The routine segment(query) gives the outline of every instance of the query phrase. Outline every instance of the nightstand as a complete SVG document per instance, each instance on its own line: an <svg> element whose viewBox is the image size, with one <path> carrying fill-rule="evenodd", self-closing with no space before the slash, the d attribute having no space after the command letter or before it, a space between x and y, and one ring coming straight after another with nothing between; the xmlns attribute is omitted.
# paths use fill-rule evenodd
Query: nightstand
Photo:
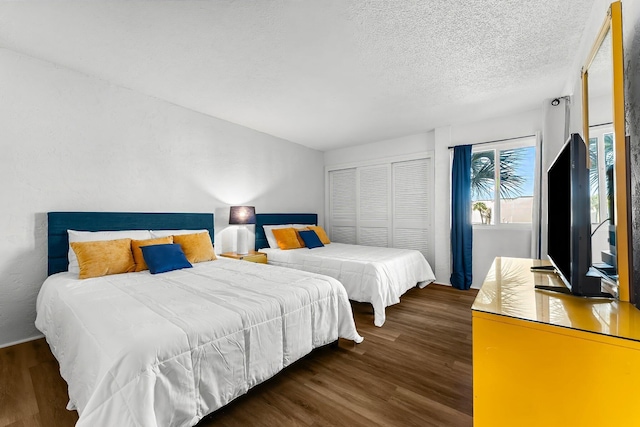
<svg viewBox="0 0 640 427"><path fill-rule="evenodd" d="M257 263L262 263L267 264L267 254L262 252L254 251L249 251L249 254L238 254L235 252L229 252L220 254L220 256L241 260Z"/></svg>

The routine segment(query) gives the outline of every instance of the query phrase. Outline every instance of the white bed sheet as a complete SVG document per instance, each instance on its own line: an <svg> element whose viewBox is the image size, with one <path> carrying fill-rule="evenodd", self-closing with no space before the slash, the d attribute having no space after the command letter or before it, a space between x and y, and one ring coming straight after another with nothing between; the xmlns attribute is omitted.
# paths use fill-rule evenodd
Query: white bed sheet
<svg viewBox="0 0 640 427"><path fill-rule="evenodd" d="M69 408L78 410L80 416L77 426L192 426L205 415L219 408L311 351L340 337L360 342L345 288L337 281L329 277L242 261L219 259L215 261L196 264L191 268L152 276L147 271L80 280L66 272L53 275L46 280L38 296L36 325L45 335L69 388Z"/></svg>
<svg viewBox="0 0 640 427"><path fill-rule="evenodd" d="M414 286L424 287L435 280L435 276L430 265L419 251L402 249L333 243L323 247L311 249L306 248L285 250L271 248L259 249L267 254L269 264L322 274L337 278L344 286L351 300L371 303L374 310L374 324L381 327L386 320L385 307L399 303L401 295Z"/></svg>

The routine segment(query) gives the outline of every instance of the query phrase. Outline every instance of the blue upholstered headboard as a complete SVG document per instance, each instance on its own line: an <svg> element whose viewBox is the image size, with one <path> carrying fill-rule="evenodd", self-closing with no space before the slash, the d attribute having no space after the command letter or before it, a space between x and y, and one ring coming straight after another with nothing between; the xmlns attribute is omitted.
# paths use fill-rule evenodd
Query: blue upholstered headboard
<svg viewBox="0 0 640 427"><path fill-rule="evenodd" d="M92 231L142 230L189 229L207 229L213 242L214 236L214 217L212 213L138 213L116 212L48 212L48 275L68 270L68 250L69 246L67 230Z"/></svg>
<svg viewBox="0 0 640 427"><path fill-rule="evenodd" d="M256 226L255 249L257 250L262 248L269 247L264 231L263 226L268 225L295 224L300 224L317 225L317 214L293 213L283 213L281 214L256 214Z"/></svg>

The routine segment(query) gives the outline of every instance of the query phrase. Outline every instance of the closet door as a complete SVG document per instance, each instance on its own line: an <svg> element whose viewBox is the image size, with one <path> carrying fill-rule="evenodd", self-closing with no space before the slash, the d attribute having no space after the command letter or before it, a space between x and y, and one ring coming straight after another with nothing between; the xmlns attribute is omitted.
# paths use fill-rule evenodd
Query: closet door
<svg viewBox="0 0 640 427"><path fill-rule="evenodd" d="M357 241L359 245L389 247L391 242L391 165L387 164L377 165L357 168L358 172L358 202L357 206L358 212L358 226Z"/></svg>
<svg viewBox="0 0 640 427"><path fill-rule="evenodd" d="M433 266L435 256L433 255L434 237L432 222L433 208L433 166L431 157L383 161L377 164L332 170L328 170L328 230L331 240L336 242L371 246L392 247L419 250Z"/></svg>
<svg viewBox="0 0 640 427"><path fill-rule="evenodd" d="M340 243L357 244L357 229L356 225L357 217L357 193L356 189L357 179L357 172L356 168L329 171L329 209L330 231L331 240Z"/></svg>
<svg viewBox="0 0 640 427"><path fill-rule="evenodd" d="M433 175L431 157L421 159L392 163L393 201L393 239L392 246L397 248L414 249L420 251L430 263L434 262L432 251L433 246L432 213L432 196L431 192Z"/></svg>

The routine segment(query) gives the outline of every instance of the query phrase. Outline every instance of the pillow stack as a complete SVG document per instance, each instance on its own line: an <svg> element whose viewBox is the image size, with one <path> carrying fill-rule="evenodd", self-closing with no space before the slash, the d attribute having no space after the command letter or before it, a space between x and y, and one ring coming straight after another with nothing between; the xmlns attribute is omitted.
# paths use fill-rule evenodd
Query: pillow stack
<svg viewBox="0 0 640 427"><path fill-rule="evenodd" d="M147 263L146 263L143 255L142 248L143 247L154 245L162 245L173 244L173 236L169 236L160 238L141 240L131 240L131 247L135 264L136 264L135 270L136 272L143 271L148 269Z"/></svg>
<svg viewBox="0 0 640 427"><path fill-rule="evenodd" d="M264 226L266 235L271 247L277 247L283 250L295 249L307 247L309 249L320 247L331 243L326 233L322 227L310 225L299 228L294 225L285 226Z"/></svg>
<svg viewBox="0 0 640 427"><path fill-rule="evenodd" d="M108 275L148 270L153 274L191 267L193 263L216 260L212 242L208 230L162 230L158 231L140 230L96 232L87 232L68 230L69 240L69 272L77 273L79 278L83 279Z"/></svg>
<svg viewBox="0 0 640 427"><path fill-rule="evenodd" d="M180 244L160 244L158 245L150 245L141 247L142 252L151 274L156 274L184 268L192 268L192 264L188 260Z"/></svg>
<svg viewBox="0 0 640 427"><path fill-rule="evenodd" d="M323 247L324 245L319 236L314 230L309 230L305 231L301 231L300 234L301 237L304 241L306 247L310 249L319 247Z"/></svg>
<svg viewBox="0 0 640 427"><path fill-rule="evenodd" d="M308 227L308 229L314 231L318 236L320 240L323 244L329 244L331 243L324 229L320 226L313 226L313 225Z"/></svg>

